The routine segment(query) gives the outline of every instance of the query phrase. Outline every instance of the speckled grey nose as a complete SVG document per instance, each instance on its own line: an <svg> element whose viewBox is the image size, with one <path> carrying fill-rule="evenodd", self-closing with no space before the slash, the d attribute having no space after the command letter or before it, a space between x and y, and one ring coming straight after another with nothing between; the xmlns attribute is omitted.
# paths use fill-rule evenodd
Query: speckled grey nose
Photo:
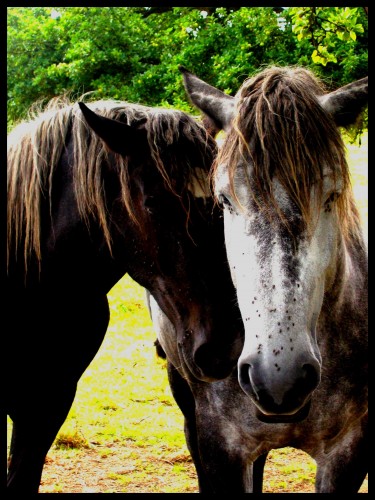
<svg viewBox="0 0 375 500"><path fill-rule="evenodd" d="M277 370L271 375L270 370L257 360L253 362L250 358L245 361L239 363L239 383L244 392L250 396L258 408L266 415L292 415L305 405L310 398L311 394L318 385L320 381L320 366L318 362L315 358L311 357L311 359L306 359L294 365L287 370Z"/></svg>

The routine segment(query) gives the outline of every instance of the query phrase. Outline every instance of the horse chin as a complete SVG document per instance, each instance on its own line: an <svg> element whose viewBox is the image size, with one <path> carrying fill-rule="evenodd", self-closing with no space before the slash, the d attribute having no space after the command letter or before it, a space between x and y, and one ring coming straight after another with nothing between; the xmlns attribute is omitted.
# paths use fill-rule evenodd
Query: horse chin
<svg viewBox="0 0 375 500"><path fill-rule="evenodd" d="M311 404L311 398L308 402L294 413L292 414L264 414L256 405L256 416L259 421L267 423L294 423L302 421L307 418L310 410Z"/></svg>

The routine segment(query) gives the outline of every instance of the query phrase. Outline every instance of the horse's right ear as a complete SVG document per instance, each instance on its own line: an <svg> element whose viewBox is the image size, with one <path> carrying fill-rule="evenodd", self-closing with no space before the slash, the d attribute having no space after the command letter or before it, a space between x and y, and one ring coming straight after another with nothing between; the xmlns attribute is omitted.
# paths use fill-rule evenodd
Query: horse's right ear
<svg viewBox="0 0 375 500"><path fill-rule="evenodd" d="M125 156L132 156L143 151L147 144L147 132L142 126L146 119L138 122L135 126L131 126L118 121L100 115L91 110L83 103L79 102L78 104L87 123L93 130L103 141L110 150Z"/></svg>
<svg viewBox="0 0 375 500"><path fill-rule="evenodd" d="M326 95L319 97L320 104L332 115L335 121L336 125L345 127L354 124L368 102L368 77L365 77L342 87Z"/></svg>
<svg viewBox="0 0 375 500"><path fill-rule="evenodd" d="M179 66L179 69L183 75L185 89L192 103L208 117L210 126L217 131L222 130L229 131L234 112L234 98L226 94L212 86L206 83L182 66Z"/></svg>

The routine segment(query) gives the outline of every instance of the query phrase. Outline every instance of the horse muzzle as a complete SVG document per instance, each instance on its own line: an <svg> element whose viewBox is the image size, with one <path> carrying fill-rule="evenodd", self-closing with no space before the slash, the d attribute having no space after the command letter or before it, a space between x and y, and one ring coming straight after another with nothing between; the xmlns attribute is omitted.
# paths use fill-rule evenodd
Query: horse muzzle
<svg viewBox="0 0 375 500"><path fill-rule="evenodd" d="M320 382L320 364L314 357L310 357L282 371L276 371L277 375L270 376L271 370L263 364L250 358L239 362L239 383L244 392L249 395L264 418L269 417L293 416L297 418L297 414L305 408L310 399L313 392Z"/></svg>

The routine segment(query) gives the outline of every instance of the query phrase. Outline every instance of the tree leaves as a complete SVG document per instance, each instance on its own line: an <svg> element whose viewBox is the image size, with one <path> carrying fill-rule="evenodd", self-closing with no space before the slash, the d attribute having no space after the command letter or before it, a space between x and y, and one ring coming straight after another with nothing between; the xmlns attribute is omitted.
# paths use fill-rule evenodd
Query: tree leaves
<svg viewBox="0 0 375 500"><path fill-rule="evenodd" d="M336 56L337 51L342 52L343 44L346 44L345 54L352 53L357 39L357 34L364 34L364 27L362 23L358 22L361 16L361 8L321 7L300 7L298 8L289 8L289 14L293 22L293 31L297 36L298 41L308 41L312 47L311 57L313 62L325 66L329 63L341 63ZM364 23L365 19L362 11L362 18Z"/></svg>
<svg viewBox="0 0 375 500"><path fill-rule="evenodd" d="M268 64L309 66L336 87L367 75L367 17L363 8L335 7L301 7L297 8L247 7L228 8L224 7L58 7L9 7L8 12L8 121L12 123L24 117L32 103L42 98L46 100L62 93L70 93L75 97L92 90L94 99L107 98L118 99L150 105L176 106L187 111L193 111L186 97L177 65L182 64L213 85L233 95L246 77L255 73Z"/></svg>

